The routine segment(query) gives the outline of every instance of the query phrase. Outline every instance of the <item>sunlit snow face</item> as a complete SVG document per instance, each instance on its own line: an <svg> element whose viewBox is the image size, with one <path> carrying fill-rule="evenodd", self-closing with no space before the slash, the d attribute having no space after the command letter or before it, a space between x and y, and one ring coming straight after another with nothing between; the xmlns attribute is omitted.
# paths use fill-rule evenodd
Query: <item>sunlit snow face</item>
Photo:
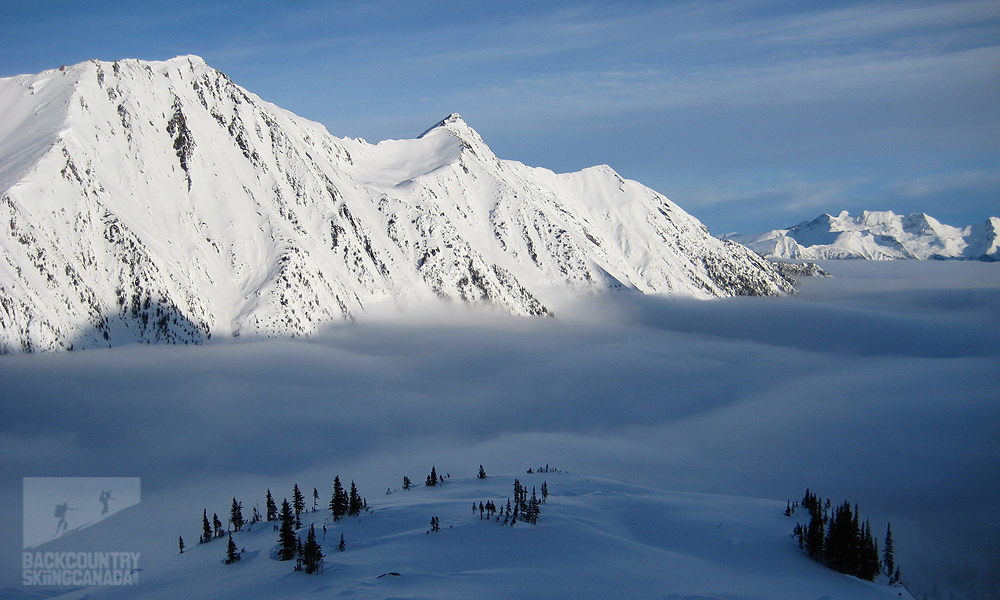
<svg viewBox="0 0 1000 600"><path fill-rule="evenodd" d="M975 263L826 264L836 278L803 281L799 298L683 302L623 295L555 309L557 319L459 315L454 305L405 320L371 319L327 331L311 340L246 342L192 348L135 346L52 355L2 357L0 372L3 501L17 504L22 476L142 476L144 510L156 510L164 523L199 516L204 505L225 506L234 494L249 497L299 481L325 481L340 473L368 491L397 487L404 473L416 478L434 464L443 472L474 474L481 463L491 472L512 473L543 463L662 488L783 499L800 497L807 486L838 500L849 498L878 520L892 520L901 561L915 578L945 573L952 565L943 556L989 567L986 540L999 533L979 517L1000 508L979 491L1000 486L994 463L1000 413L995 405L1000 369L1000 281L994 265ZM1 551L20 548L17 521L4 529Z"/></svg>

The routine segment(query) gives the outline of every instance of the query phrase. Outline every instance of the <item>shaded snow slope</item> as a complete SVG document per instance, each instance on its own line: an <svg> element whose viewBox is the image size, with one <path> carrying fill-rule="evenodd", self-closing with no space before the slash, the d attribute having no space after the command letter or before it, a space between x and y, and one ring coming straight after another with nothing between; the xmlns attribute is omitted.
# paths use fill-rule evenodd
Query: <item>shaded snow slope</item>
<svg viewBox="0 0 1000 600"><path fill-rule="evenodd" d="M550 494L535 525L520 521L510 527L481 517L470 505L491 500L500 508L511 494L514 476L449 478L437 487L421 486L368 498L370 510L334 523L329 509L304 512L299 536L304 538L313 524L325 555L323 572L311 575L293 571L294 562L276 561L278 533L265 521L232 536L243 557L237 564L225 565L226 538L194 545L200 515L193 515L191 527L181 527L193 544L185 554L148 552L137 586L91 588L68 594L64 598L227 599L342 597L363 598L697 598L866 600L913 597L902 588L887 586L884 577L872 584L834 572L807 558L788 533L796 521L783 515L784 502L698 494L674 493L581 475L551 472L517 476L521 483L538 491L546 481ZM430 519L437 516L441 530L430 532ZM343 533L346 551L336 548Z"/></svg>
<svg viewBox="0 0 1000 600"><path fill-rule="evenodd" d="M946 225L923 213L916 213L904 216L888 211L864 211L860 216L852 216L843 210L837 217L825 214L811 221L801 223L788 229L775 230L753 235L730 234L723 237L743 244L767 258L786 259L862 259L883 260L906 259L969 259L989 261L1000 260L1000 247L997 236L1000 226L1000 218L992 217L983 223L960 228Z"/></svg>
<svg viewBox="0 0 1000 600"><path fill-rule="evenodd" d="M108 346L132 342L198 343L215 336L286 336L312 333L324 324L351 318L376 302L405 307L432 297L480 303L517 315L551 315L552 294L590 292L613 288L705 298L735 295L772 295L790 291L789 282L767 263L737 244L713 239L698 221L649 188L623 179L606 166L563 175L497 158L460 116L452 115L416 139L369 142L332 137L324 128L263 101L192 55L161 62L92 62L0 81L0 352Z"/></svg>

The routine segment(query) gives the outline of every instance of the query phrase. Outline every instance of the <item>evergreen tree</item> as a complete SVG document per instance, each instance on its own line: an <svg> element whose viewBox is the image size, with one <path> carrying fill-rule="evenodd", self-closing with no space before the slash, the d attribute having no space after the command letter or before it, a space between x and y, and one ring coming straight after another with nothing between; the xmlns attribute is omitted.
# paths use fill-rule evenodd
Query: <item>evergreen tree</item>
<svg viewBox="0 0 1000 600"><path fill-rule="evenodd" d="M543 481L543 483L541 489L542 494L542 498L541 503L545 503L549 494L548 492L547 481ZM547 464L546 466L546 471L547 469Z"/></svg>
<svg viewBox="0 0 1000 600"><path fill-rule="evenodd" d="M349 507L349 498L340 482L339 475L335 477L334 486L334 490L330 505L331 510L335 521L339 521L341 517L347 514Z"/></svg>
<svg viewBox="0 0 1000 600"><path fill-rule="evenodd" d="M311 524L302 552L302 559L305 571L308 574L315 573L320 570L323 559L323 554L320 546L317 542L314 528Z"/></svg>
<svg viewBox="0 0 1000 600"><path fill-rule="evenodd" d="M313 504L312 511L314 512L317 510L319 498L318 490L314 487L313 494Z"/></svg>
<svg viewBox="0 0 1000 600"><path fill-rule="evenodd" d="M895 572L894 553L894 543L891 528L891 523L888 523L886 533L885 544L883 552L883 562L886 575L892 578Z"/></svg>
<svg viewBox="0 0 1000 600"><path fill-rule="evenodd" d="M521 485L519 480L515 478L514 485L514 506L521 514L527 512L528 506L527 490L526 487Z"/></svg>
<svg viewBox="0 0 1000 600"><path fill-rule="evenodd" d="M296 556L296 565L294 569L296 571L301 571L303 567L303 543L300 537L296 537L296 548L295 552Z"/></svg>
<svg viewBox="0 0 1000 600"><path fill-rule="evenodd" d="M348 516L359 516L361 510L363 505L363 502L353 481L352 480L350 491L348 505Z"/></svg>
<svg viewBox="0 0 1000 600"><path fill-rule="evenodd" d="M412 484L410 479L406 476L404 476L403 479L402 489L407 490L409 490Z"/></svg>
<svg viewBox="0 0 1000 600"><path fill-rule="evenodd" d="M438 484L439 479L436 473L436 469L433 465L432 467L431 473L427 476L426 481L426 486L430 487L435 486Z"/></svg>
<svg viewBox="0 0 1000 600"><path fill-rule="evenodd" d="M815 560L821 560L823 553L825 521L825 517L820 503L816 496L810 496L810 492L807 490L806 495L803 501L802 505L809 509L810 517L810 521L805 531L804 546L809 556Z"/></svg>
<svg viewBox="0 0 1000 600"><path fill-rule="evenodd" d="M225 562L227 564L232 564L236 562L240 561L241 557L240 553L239 553L230 533L229 538L227 549L227 558Z"/></svg>
<svg viewBox="0 0 1000 600"><path fill-rule="evenodd" d="M801 504L801 506L811 513L820 509L821 509L820 501L816 495L811 493L811 491L807 488Z"/></svg>
<svg viewBox="0 0 1000 600"><path fill-rule="evenodd" d="M242 506L234 496L232 504L230 518L230 523L232 524L235 531L241 531L243 526L245 523L242 513Z"/></svg>
<svg viewBox="0 0 1000 600"><path fill-rule="evenodd" d="M847 567L849 569L848 573L856 575L860 572L863 555L863 540L858 507L855 503L851 524L852 537L848 539L848 555L849 559Z"/></svg>
<svg viewBox="0 0 1000 600"><path fill-rule="evenodd" d="M207 508L203 512L203 533L201 539L201 543L206 543L212 539L212 529L210 524L207 518Z"/></svg>
<svg viewBox="0 0 1000 600"><path fill-rule="evenodd" d="M881 570L881 566L878 553L877 543L871 533L870 524L867 520L862 524L860 537L861 543L861 552L858 569L857 576L862 579L870 581L874 580Z"/></svg>
<svg viewBox="0 0 1000 600"><path fill-rule="evenodd" d="M831 518L827 535L824 544L825 549L824 555L830 568L846 574L856 575L858 563L857 541L859 537L859 531L857 527L856 512L852 510L851 505L846 501L837 507Z"/></svg>
<svg viewBox="0 0 1000 600"><path fill-rule="evenodd" d="M224 534L224 530L221 521L217 515L217 513L213 513L213 524L215 531L215 537L222 537Z"/></svg>
<svg viewBox="0 0 1000 600"><path fill-rule="evenodd" d="M179 553L182 554L184 553L185 545L182 536L179 536Z"/></svg>
<svg viewBox="0 0 1000 600"><path fill-rule="evenodd" d="M281 523L279 535L279 543L280 547L278 553L279 560L284 561L290 560L295 556L297 540L294 529L294 517L291 507L285 498L281 508L280 519Z"/></svg>
<svg viewBox="0 0 1000 600"><path fill-rule="evenodd" d="M486 473L482 465L481 466L480 464L479 469L477 476L478 479L486 479L487 477Z"/></svg>
<svg viewBox="0 0 1000 600"><path fill-rule="evenodd" d="M431 526L431 531L435 532L440 530L440 526L438 517L434 516L431 520L430 522Z"/></svg>
<svg viewBox="0 0 1000 600"><path fill-rule="evenodd" d="M252 518L250 524L253 524L261 521L263 519L262 518L256 505L255 505L253 509L253 513Z"/></svg>
<svg viewBox="0 0 1000 600"><path fill-rule="evenodd" d="M293 488L293 506L295 517L296 528L301 528L300 512L303 512L305 507L304 502L304 498L297 484L295 484Z"/></svg>
<svg viewBox="0 0 1000 600"><path fill-rule="evenodd" d="M343 533L341 533L340 540L338 547L338 550L341 552L345 551L346 547L345 541Z"/></svg>
<svg viewBox="0 0 1000 600"><path fill-rule="evenodd" d="M276 505L269 489L268 488L266 498L266 517L268 522L277 520L278 514L277 506Z"/></svg>

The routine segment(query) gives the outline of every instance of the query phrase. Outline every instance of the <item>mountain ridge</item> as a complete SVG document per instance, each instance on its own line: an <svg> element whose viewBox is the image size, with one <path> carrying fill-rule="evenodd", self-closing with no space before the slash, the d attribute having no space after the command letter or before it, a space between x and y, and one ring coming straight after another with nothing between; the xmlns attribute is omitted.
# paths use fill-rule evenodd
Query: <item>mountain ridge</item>
<svg viewBox="0 0 1000 600"><path fill-rule="evenodd" d="M765 257L776 259L860 259L883 260L910 259L949 259L978 260L990 262L1000 260L1000 244L997 239L1000 228L1000 218L990 217L983 223L962 227L947 225L924 213L898 215L890 211L864 211L859 215L853 216L842 210L838 215L824 214L810 221L805 221L786 229L778 229L750 235L728 234L722 237L745 245Z"/></svg>
<svg viewBox="0 0 1000 600"><path fill-rule="evenodd" d="M498 158L456 112L415 139L378 142L334 137L323 127L258 98L197 57L183 56L165 61L90 61L56 70L0 80L0 193L0 248L0 352L87 348L138 342L201 343L214 335L307 336L327 323L351 319L374 303L387 301L403 308L430 299L480 303L517 315L549 315L553 292L598 293L609 288L706 298L740 294L773 295L791 292L791 282L760 258L734 243L712 239L702 224L661 195L602 166L564 175Z"/></svg>
<svg viewBox="0 0 1000 600"><path fill-rule="evenodd" d="M67 592L65 599L138 597L147 598L207 597L228 599L309 598L318 591L361 598L412 597L443 598L455 597L508 598L514 588L522 598L602 597L607 589L626 597L785 599L811 597L866 599L914 598L906 589L879 576L874 583L838 573L807 558L789 533L804 510L790 518L784 515L785 502L741 497L667 491L579 473L539 472L530 474L448 477L431 487L417 481L408 489L388 489L356 516L333 517L326 490L317 511L305 508L295 535L307 539L311 528L324 556L321 571L311 574L295 570L296 560L280 561L277 522L256 522L231 533L241 560L226 565L227 537L211 538L199 544L201 510L193 512L189 521L156 527L182 536L187 548L179 554L176 537L161 536L142 553L136 586L94 586ZM515 480L542 500L536 523L503 511ZM89 539L121 544L121 528L136 524L144 514L134 510L124 523L87 530ZM245 514L261 500L235 495ZM490 502L501 512L479 512L468 507ZM228 506L214 507L205 508L226 518Z"/></svg>

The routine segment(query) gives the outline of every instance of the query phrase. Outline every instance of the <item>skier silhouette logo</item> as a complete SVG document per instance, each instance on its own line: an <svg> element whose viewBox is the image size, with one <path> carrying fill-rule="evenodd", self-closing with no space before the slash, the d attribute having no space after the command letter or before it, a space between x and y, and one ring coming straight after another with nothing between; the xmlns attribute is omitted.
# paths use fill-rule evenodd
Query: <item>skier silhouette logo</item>
<svg viewBox="0 0 1000 600"><path fill-rule="evenodd" d="M59 519L55 533L53 537L57 537L68 529L68 524L66 520L66 513L69 511L74 511L78 509L74 508L70 508L67 502L62 503L55 506L54 516Z"/></svg>
<svg viewBox="0 0 1000 600"><path fill-rule="evenodd" d="M108 501L113 500L110 490L102 491L100 495L99 500L103 506L101 517L104 517L109 511Z"/></svg>

